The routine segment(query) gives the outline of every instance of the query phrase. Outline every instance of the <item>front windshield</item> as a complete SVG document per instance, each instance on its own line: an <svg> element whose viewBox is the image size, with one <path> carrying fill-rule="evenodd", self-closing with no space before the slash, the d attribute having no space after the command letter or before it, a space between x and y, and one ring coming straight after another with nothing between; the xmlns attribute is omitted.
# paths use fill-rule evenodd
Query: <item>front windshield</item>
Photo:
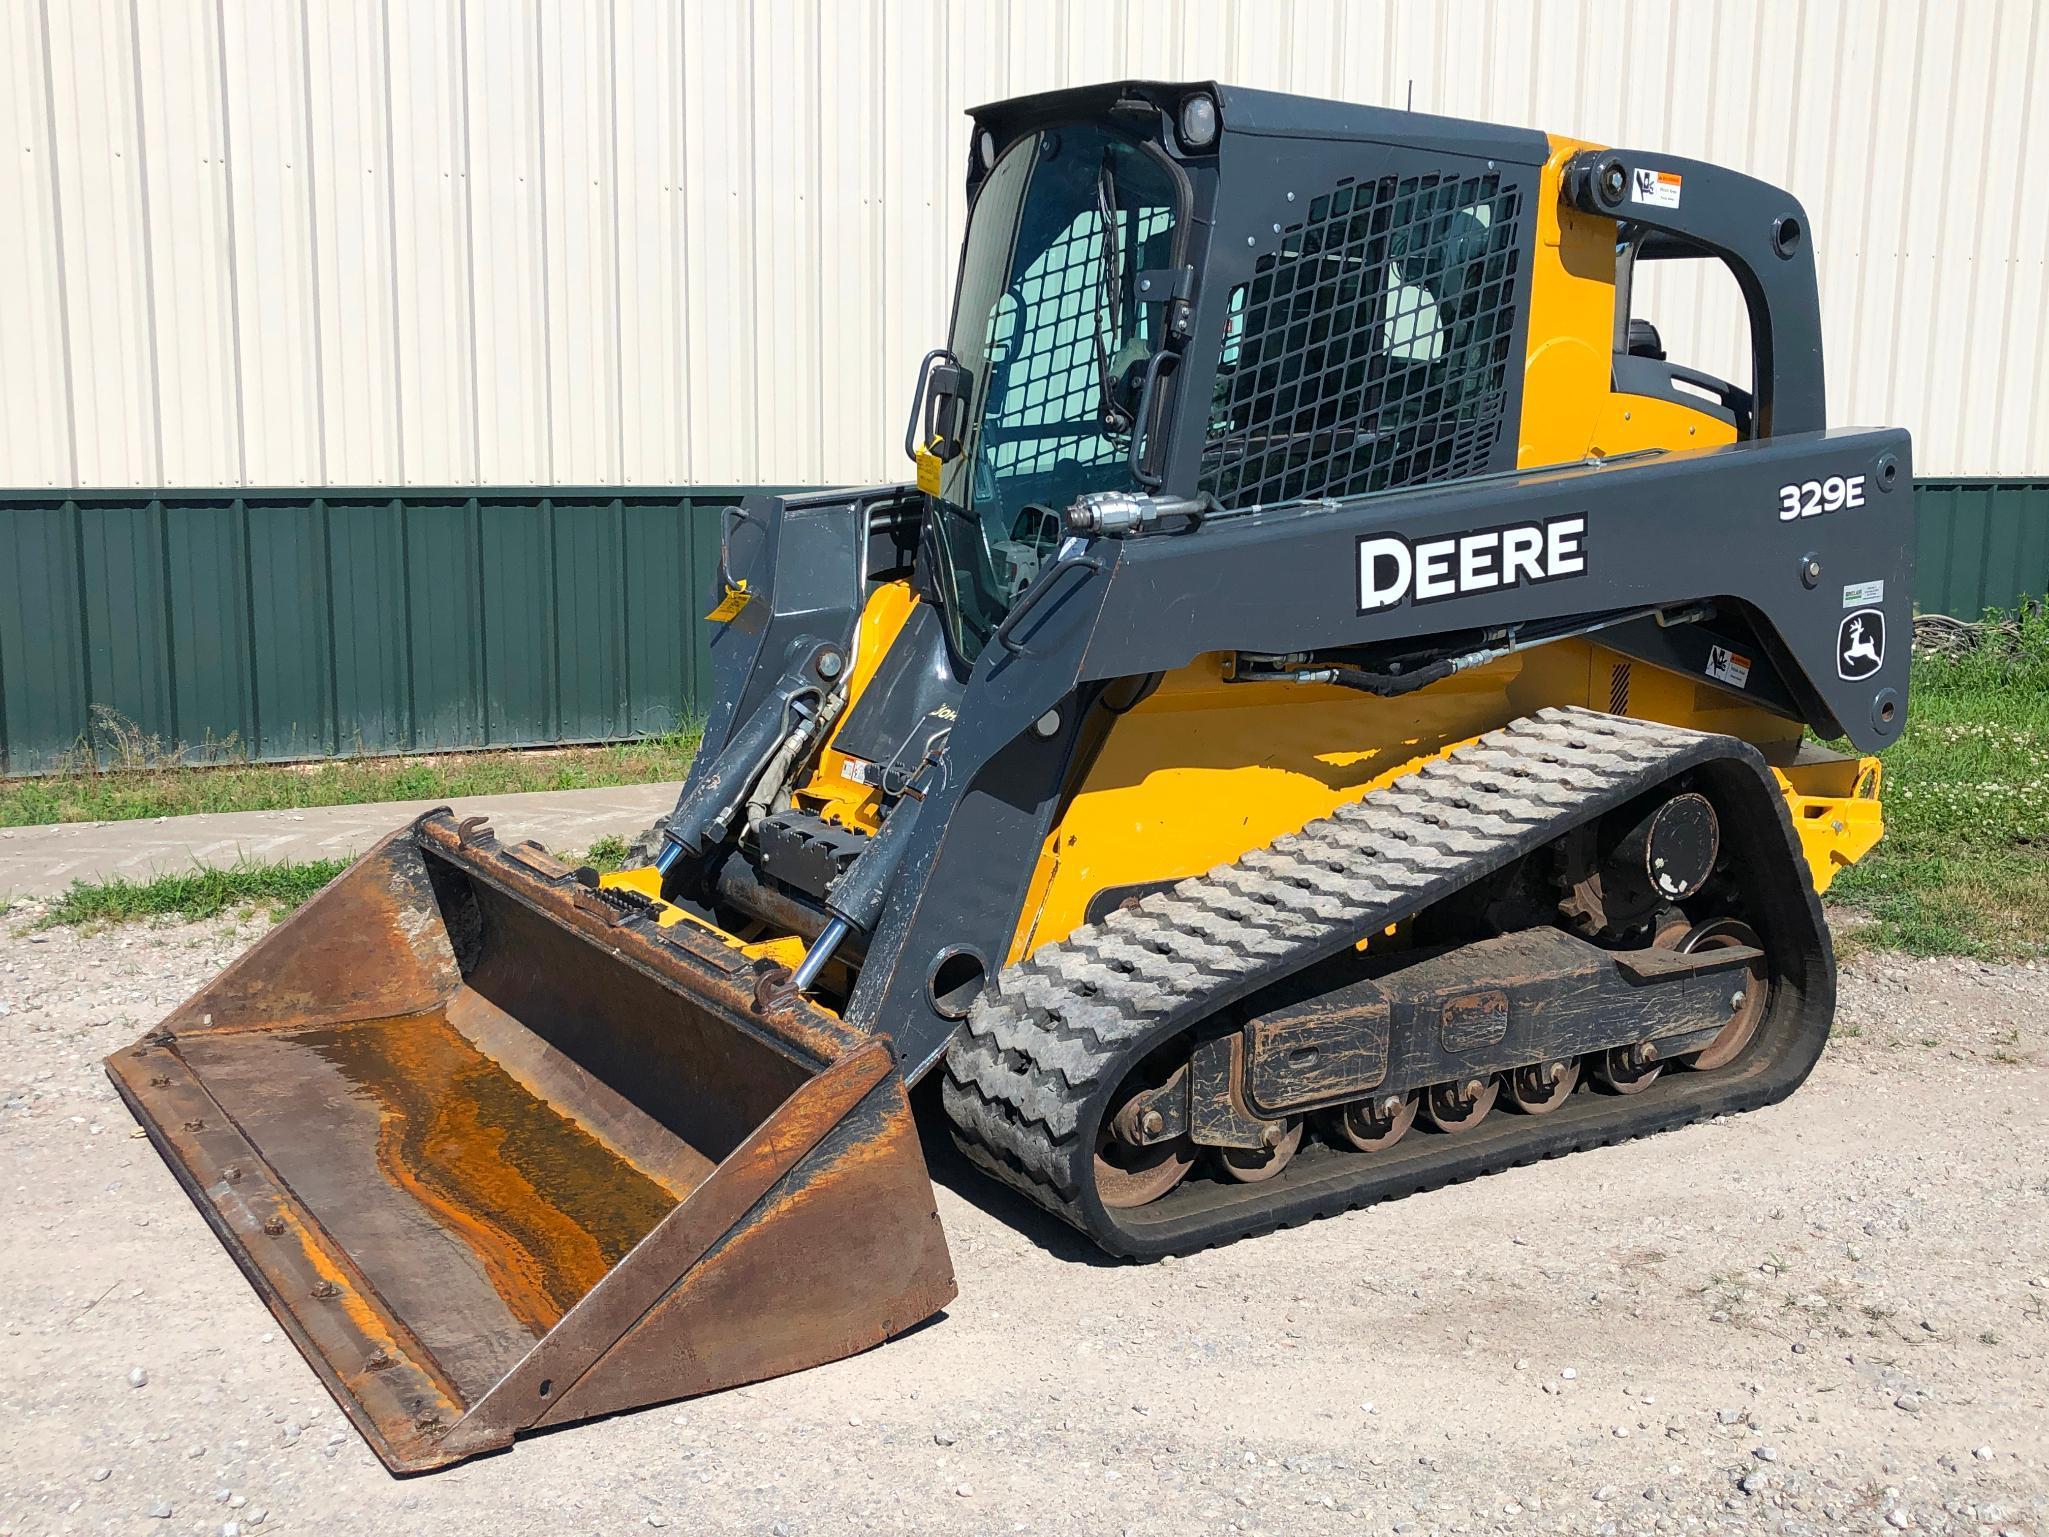
<svg viewBox="0 0 2049 1537"><path fill-rule="evenodd" d="M943 467L935 519L949 631L960 653L971 661L1058 542L1064 509L1082 493L1131 486L1127 461L1133 412L1166 306L1138 302L1137 274L1171 266L1179 199L1174 175L1144 145L1095 125L1079 124L1040 131L1013 144L984 181L970 219L950 346L967 377L962 453Z"/></svg>

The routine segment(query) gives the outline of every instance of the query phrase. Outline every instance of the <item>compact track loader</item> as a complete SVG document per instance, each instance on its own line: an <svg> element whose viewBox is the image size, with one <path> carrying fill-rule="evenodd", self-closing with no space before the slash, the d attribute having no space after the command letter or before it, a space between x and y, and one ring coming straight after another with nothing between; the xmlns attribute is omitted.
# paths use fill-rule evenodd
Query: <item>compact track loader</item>
<svg viewBox="0 0 2049 1537"><path fill-rule="evenodd" d="M1817 893L1880 837L1879 764L1810 741L1883 749L1905 722L1913 537L1908 435L1826 428L1812 230L1788 193L1712 165L1468 123L1201 84L1122 83L1008 101L975 112L952 338L923 362L906 442L915 484L751 499L725 511L712 616L717 695L691 776L635 869L602 878L443 810L397 832L109 1068L158 1148L339 1401L391 1468L419 1470L509 1443L515 1433L794 1370L870 1346L931 1316L955 1290L906 1096L929 1073L950 1132L973 1162L1118 1256L1159 1257L1782 1098L1815 1064L1834 1010L1834 965ZM1639 281L1678 262L1727 269L1747 310L1751 379L1739 386L1667 357Z"/></svg>

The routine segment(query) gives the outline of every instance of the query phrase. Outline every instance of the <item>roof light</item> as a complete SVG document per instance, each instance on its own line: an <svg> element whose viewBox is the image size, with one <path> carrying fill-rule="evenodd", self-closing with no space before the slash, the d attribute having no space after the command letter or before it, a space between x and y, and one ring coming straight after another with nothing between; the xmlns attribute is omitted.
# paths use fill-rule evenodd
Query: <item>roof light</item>
<svg viewBox="0 0 2049 1537"><path fill-rule="evenodd" d="M1217 114L1215 102L1205 93L1195 93L1183 99L1180 106L1178 122L1179 136L1184 146L1194 149L1204 148L1214 141L1217 131Z"/></svg>

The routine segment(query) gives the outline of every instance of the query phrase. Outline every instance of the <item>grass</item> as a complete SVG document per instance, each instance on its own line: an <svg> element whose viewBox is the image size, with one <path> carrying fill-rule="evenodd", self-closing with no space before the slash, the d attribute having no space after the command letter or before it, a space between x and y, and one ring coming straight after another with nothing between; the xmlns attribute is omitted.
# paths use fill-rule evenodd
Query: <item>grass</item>
<svg viewBox="0 0 2049 1537"><path fill-rule="evenodd" d="M37 915L29 927L43 929L65 926L95 927L155 920L197 921L232 912L262 913L274 921L295 910L348 867L348 859L300 862L242 862L228 868L205 868L138 881L120 877L92 881L76 880ZM570 864L588 864L605 873L622 868L630 850L626 840L616 837L601 838L581 859L567 857ZM0 898L0 916L16 904Z"/></svg>
<svg viewBox="0 0 2049 1537"><path fill-rule="evenodd" d="M603 874L611 873L623 868L630 851L627 841L616 836L608 836L597 840L586 853L583 862Z"/></svg>
<svg viewBox="0 0 2049 1537"><path fill-rule="evenodd" d="M347 859L303 862L248 862L217 869L198 868L188 873L156 877L142 882L119 877L102 881L75 881L38 919L35 927L88 926L173 918L189 921L210 918L229 911L258 910L277 918L295 909L348 867Z"/></svg>
<svg viewBox="0 0 2049 1537"><path fill-rule="evenodd" d="M405 758L358 758L285 765L228 761L193 767L112 717L104 716L94 734L114 766L100 770L81 765L42 777L0 781L0 828L86 821L115 821L199 813L306 808L397 800L448 800L492 794L605 787L682 779L699 742L699 728L612 745L549 750L497 751Z"/></svg>
<svg viewBox="0 0 2049 1537"><path fill-rule="evenodd" d="M2016 629L1956 658L1919 655L1914 664L1909 722L1899 742L1884 755L1886 838L1873 855L1835 881L1829 898L1868 917L1855 932L1855 947L1993 959L2031 958L2049 954L2049 613L2038 608L2018 616Z"/></svg>

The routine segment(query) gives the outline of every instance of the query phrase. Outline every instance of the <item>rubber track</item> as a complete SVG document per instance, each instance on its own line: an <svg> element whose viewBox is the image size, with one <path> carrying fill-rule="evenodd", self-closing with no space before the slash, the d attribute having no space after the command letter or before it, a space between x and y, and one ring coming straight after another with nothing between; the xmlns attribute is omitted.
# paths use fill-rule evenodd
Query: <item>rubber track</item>
<svg viewBox="0 0 2049 1537"><path fill-rule="evenodd" d="M1752 748L1731 739L1575 708L1556 708L1513 722L1235 862L1107 915L1003 970L984 993L947 1050L940 1096L962 1152L984 1170L1120 1254L1184 1253L1305 1216L1319 1216L1469 1176L1470 1168L1403 1178L1397 1190L1336 1189L1307 1211L1269 1212L1274 1186L1248 1185L1214 1212L1163 1237L1141 1237L1082 1195L1102 1104L1145 1053L1233 1000L1424 908L1694 764L1713 758L1743 757L1766 773ZM1488 1165L1494 1168L1643 1132L1640 1111L1623 1130L1587 1125L1566 1148L1556 1137ZM1660 1124L1680 1124L1723 1107L1679 1103ZM1373 1155L1357 1155L1362 1184ZM1535 1133L1544 1122L1517 1117Z"/></svg>

